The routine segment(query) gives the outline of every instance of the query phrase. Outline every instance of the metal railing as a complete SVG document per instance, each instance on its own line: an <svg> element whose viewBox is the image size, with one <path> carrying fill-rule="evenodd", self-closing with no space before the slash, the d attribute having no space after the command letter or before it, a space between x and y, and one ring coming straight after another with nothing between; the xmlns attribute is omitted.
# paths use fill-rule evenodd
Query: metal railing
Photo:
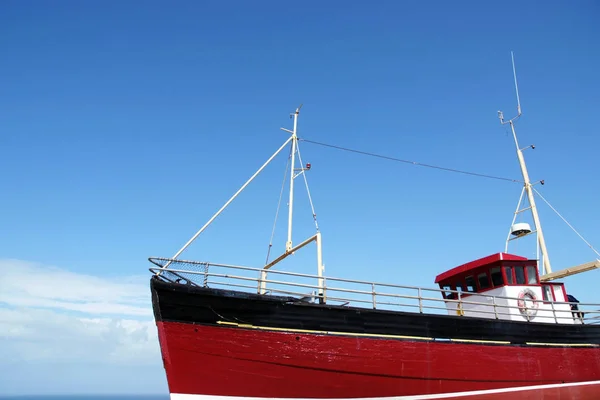
<svg viewBox="0 0 600 400"><path fill-rule="evenodd" d="M234 290L267 295L289 296L309 302L324 303L334 305L431 314L448 314L452 312L459 316L498 319L509 319L518 315L528 321L555 323L574 323L596 324L600 323L600 304L531 300L530 303L537 303L537 307L526 307L523 314L523 308L515 305L521 299L517 297L499 296L489 296L484 293L465 292L435 288L430 288L329 277L320 277L316 275L268 269L268 273L262 268L164 258L149 258L157 267L148 268L161 279L170 282L195 286ZM454 299L444 298L443 293L455 293ZM533 317L528 313L535 308L538 312ZM321 278L322 286L318 285Z"/></svg>

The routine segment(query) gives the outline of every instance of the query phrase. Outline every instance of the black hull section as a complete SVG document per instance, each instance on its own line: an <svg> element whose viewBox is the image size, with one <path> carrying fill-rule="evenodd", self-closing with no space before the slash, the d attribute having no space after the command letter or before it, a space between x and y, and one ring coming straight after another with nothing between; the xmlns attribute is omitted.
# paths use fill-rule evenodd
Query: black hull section
<svg viewBox="0 0 600 400"><path fill-rule="evenodd" d="M528 343L538 343L574 345L600 345L600 325L575 325L511 321L455 316L399 312L340 306L323 305L305 302L293 297L272 296L227 290L204 288L165 282L154 276L151 281L153 307L156 321L190 323L212 325L223 322L281 329L335 332L353 334L387 335L439 340L450 339L507 342L514 345L524 345Z"/></svg>

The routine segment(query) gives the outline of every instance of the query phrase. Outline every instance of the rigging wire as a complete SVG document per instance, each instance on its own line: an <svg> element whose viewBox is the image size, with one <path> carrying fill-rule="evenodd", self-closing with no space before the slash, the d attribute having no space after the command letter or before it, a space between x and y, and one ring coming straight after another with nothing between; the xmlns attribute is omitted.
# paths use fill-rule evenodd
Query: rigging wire
<svg viewBox="0 0 600 400"><path fill-rule="evenodd" d="M304 169L301 173L303 176L311 208L314 221L317 233L318 231L319 233L319 228L316 216L316 214L312 199L309 188L306 176ZM302 167L302 169L304 165L302 161L300 153L299 146L297 146L297 151L299 160Z"/></svg>
<svg viewBox="0 0 600 400"><path fill-rule="evenodd" d="M287 172L290 162L292 156L291 147L290 149L290 154L288 157L286 165L284 172L284 176L280 192L277 208L274 221L272 232L268 248L265 264L266 265L268 264L274 236L275 232L276 226L277 221L284 189L287 178Z"/></svg>
<svg viewBox="0 0 600 400"><path fill-rule="evenodd" d="M562 219L580 238L582 240L590 247L593 252L600 257L600 253L578 232L553 206L534 188L532 188L543 201Z"/></svg>
<svg viewBox="0 0 600 400"><path fill-rule="evenodd" d="M407 160L397 158L374 153L348 148L307 139L299 138L298 140L322 146L355 153L388 160L424 167L446 171L481 177L491 179L506 181L516 183L524 183L520 180L496 176L449 168Z"/></svg>

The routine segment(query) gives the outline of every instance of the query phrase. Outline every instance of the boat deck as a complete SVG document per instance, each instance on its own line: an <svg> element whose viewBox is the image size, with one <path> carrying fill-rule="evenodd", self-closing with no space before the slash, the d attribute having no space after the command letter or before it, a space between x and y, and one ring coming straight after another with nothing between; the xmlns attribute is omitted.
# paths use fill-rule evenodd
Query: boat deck
<svg viewBox="0 0 600 400"><path fill-rule="evenodd" d="M206 262L153 257L149 259L157 267L151 267L150 271L164 281L199 287L218 289L226 289L264 295L292 296L310 303L316 303L372 309L430 314L449 314L462 316L495 319L508 319L515 314L515 304L520 298L503 296L489 296L484 293L468 294L461 292L394 284L329 277L292 272ZM600 324L600 304L550 301L532 300L544 305L551 312L549 317L541 318L523 318L528 322L593 324ZM449 292L456 293L455 299L444 299L442 294ZM564 312L565 304L576 310ZM460 313L455 312L457 308L464 310ZM469 312L469 307L478 311Z"/></svg>

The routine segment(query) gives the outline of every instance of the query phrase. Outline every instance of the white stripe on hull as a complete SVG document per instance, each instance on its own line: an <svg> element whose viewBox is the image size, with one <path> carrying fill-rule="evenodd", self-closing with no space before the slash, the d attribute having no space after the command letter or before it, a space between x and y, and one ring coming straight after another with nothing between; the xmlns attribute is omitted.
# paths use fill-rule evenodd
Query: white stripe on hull
<svg viewBox="0 0 600 400"><path fill-rule="evenodd" d="M336 398L333 400L358 400L362 399L377 400L416 400L439 399L449 399L457 397L474 396L508 393L519 392L534 392L542 390L560 388L594 385L600 385L600 381L589 381L585 382L566 383L556 384L516 387L497 389L483 390L437 394L401 396L361 398ZM189 394L170 393L171 400L237 400L241 399L252 400L264 400L264 397L221 396L213 395ZM295 398L291 400L318 400L314 399ZM288 400L283 398L269 398L269 400Z"/></svg>

